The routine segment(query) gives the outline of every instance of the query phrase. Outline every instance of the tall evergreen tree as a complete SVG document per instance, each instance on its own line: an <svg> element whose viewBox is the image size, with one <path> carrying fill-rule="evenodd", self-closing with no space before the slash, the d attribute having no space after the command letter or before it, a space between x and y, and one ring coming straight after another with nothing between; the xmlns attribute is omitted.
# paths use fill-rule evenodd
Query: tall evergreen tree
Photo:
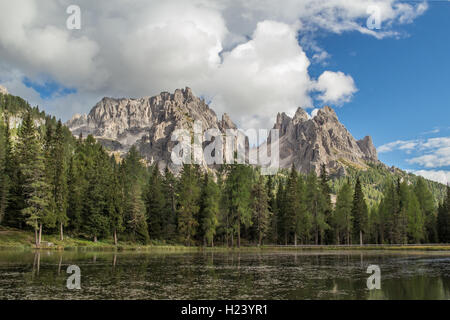
<svg viewBox="0 0 450 320"><path fill-rule="evenodd" d="M359 244L362 245L363 243L363 236L367 233L368 223L368 208L363 194L361 182L358 176L356 183L354 192L352 209L353 225L353 229L354 239L359 239Z"/></svg>
<svg viewBox="0 0 450 320"><path fill-rule="evenodd" d="M420 204L420 208L425 218L425 242L437 242L437 231L436 229L437 217L435 205L435 200L426 183L424 177L419 177L419 178L415 186L414 191Z"/></svg>
<svg viewBox="0 0 450 320"><path fill-rule="evenodd" d="M319 245L319 240L322 242L324 238L325 232L329 227L326 220L325 212L325 208L323 194L320 188L316 174L313 170L307 177L306 185L307 195L306 193L307 204L307 208L312 218L313 231L314 237L314 243Z"/></svg>
<svg viewBox="0 0 450 320"><path fill-rule="evenodd" d="M321 195L320 202L320 211L323 212L325 223L325 230L323 236L326 239L321 239L322 243L332 243L334 238L333 235L333 230L329 227L331 223L332 217L331 189L329 182L330 181L325 164L321 164L320 183L320 189Z"/></svg>
<svg viewBox="0 0 450 320"><path fill-rule="evenodd" d="M51 198L50 189L45 176L45 167L43 150L30 112L28 112L23 121L19 134L19 138L16 151L20 173L25 206L22 211L26 218L26 224L32 227L35 232L35 242L38 247L42 237L42 230L44 223L51 226L54 221L49 206Z"/></svg>
<svg viewBox="0 0 450 320"><path fill-rule="evenodd" d="M199 219L200 233L204 244L214 245L214 238L218 224L219 204L220 199L219 190L217 185L209 174L205 172L204 176L201 194L200 205Z"/></svg>
<svg viewBox="0 0 450 320"><path fill-rule="evenodd" d="M184 164L180 178L178 188L179 192L178 205L178 229L180 240L189 246L193 244L193 241L196 234L198 225L197 216L200 209L199 204L201 190L199 186L198 179L193 165L188 164Z"/></svg>
<svg viewBox="0 0 450 320"><path fill-rule="evenodd" d="M153 167L148 184L146 189L147 189L144 199L146 208L147 224L149 228L149 232L150 238L155 239L162 239L166 229L165 222L166 224L165 217L166 212L165 209L166 205L163 187L163 179L157 164Z"/></svg>
<svg viewBox="0 0 450 320"><path fill-rule="evenodd" d="M442 243L450 243L450 187L448 184L447 186L447 194L445 199L442 204L440 204L438 212L437 222L438 224L437 228L439 240Z"/></svg>
<svg viewBox="0 0 450 320"><path fill-rule="evenodd" d="M251 167L241 164L236 164L231 167L230 173L227 178L227 191L230 196L230 206L232 221L232 226L234 231L237 235L237 246L240 247L241 241L241 225L245 228L250 227L252 223L251 202L252 169Z"/></svg>
<svg viewBox="0 0 450 320"><path fill-rule="evenodd" d="M346 243L349 244L351 243L351 236L353 223L352 210L352 189L350 183L346 182L341 188L337 195L336 206L333 220L334 222L336 233L336 240L337 244L341 244L341 240L345 239Z"/></svg>
<svg viewBox="0 0 450 320"><path fill-rule="evenodd" d="M269 228L270 219L269 202L269 197L267 193L262 175L260 175L259 178L253 187L252 194L252 203L253 219L257 234L258 240L258 245L261 246L263 238L266 236Z"/></svg>

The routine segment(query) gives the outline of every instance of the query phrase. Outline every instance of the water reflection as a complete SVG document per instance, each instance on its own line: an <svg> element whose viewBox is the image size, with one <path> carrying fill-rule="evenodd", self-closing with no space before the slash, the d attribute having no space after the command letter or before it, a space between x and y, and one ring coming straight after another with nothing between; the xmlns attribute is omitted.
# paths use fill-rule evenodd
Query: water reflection
<svg viewBox="0 0 450 320"><path fill-rule="evenodd" d="M255 253L235 252L226 253L212 252L195 253L83 252L70 251L60 252L53 251L19 252L0 251L0 299L450 299L450 253L409 252L405 253L381 252L308 252L259 252ZM367 267L370 263L381 267L381 290L370 290L366 289ZM81 290L70 290L66 289L67 267L74 264L81 268Z"/></svg>

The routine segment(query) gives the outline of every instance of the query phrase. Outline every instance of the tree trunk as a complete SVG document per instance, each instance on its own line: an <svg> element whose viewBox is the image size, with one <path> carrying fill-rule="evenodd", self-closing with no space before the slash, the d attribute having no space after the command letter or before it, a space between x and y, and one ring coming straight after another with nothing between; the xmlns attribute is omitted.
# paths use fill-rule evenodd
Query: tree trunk
<svg viewBox="0 0 450 320"><path fill-rule="evenodd" d="M118 231L114 230L114 243L117 247L117 241L118 243L117 238L117 232Z"/></svg>
<svg viewBox="0 0 450 320"><path fill-rule="evenodd" d="M60 240L63 241L64 239L63 228L63 224L61 221L60 226Z"/></svg>
<svg viewBox="0 0 450 320"><path fill-rule="evenodd" d="M297 246L297 234L295 231L294 236L294 245Z"/></svg>
<svg viewBox="0 0 450 320"><path fill-rule="evenodd" d="M42 222L39 226L39 233L38 242L39 246L41 244L42 236Z"/></svg>
<svg viewBox="0 0 450 320"><path fill-rule="evenodd" d="M241 241L240 236L240 224L239 222L238 229L238 234L237 245L239 249L240 247L240 239Z"/></svg>
<svg viewBox="0 0 450 320"><path fill-rule="evenodd" d="M318 240L319 233L318 229L316 229L315 236L315 244L318 245L319 243L319 238Z"/></svg>
<svg viewBox="0 0 450 320"><path fill-rule="evenodd" d="M360 229L360 244L362 247L363 243L362 232Z"/></svg>
<svg viewBox="0 0 450 320"><path fill-rule="evenodd" d="M37 248L39 246L38 237L38 231L35 227L35 244Z"/></svg>
<svg viewBox="0 0 450 320"><path fill-rule="evenodd" d="M97 241L97 237L98 236L94 235L94 243L98 242Z"/></svg>
<svg viewBox="0 0 450 320"><path fill-rule="evenodd" d="M258 246L261 246L262 238L262 233L260 229L259 232L259 239Z"/></svg>

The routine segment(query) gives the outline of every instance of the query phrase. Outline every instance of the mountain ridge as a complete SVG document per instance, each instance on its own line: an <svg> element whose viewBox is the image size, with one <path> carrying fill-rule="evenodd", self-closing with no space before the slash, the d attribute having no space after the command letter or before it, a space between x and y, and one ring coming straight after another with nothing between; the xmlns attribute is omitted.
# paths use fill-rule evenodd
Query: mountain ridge
<svg viewBox="0 0 450 320"><path fill-rule="evenodd" d="M189 87L183 89L176 89L174 93L162 92L156 96L133 99L123 98L104 98L95 105L87 115L76 115L65 123L74 135L86 135L91 134L101 143L114 151L126 153L134 144L150 163L156 162L163 166L170 165L170 153L177 142L170 139L172 133L177 129L192 129L193 121L201 121L203 131L207 129L218 129L223 134L229 129L238 129L235 124L225 112L219 120L215 112L201 99L195 96ZM294 165L298 170L305 173L313 170L319 173L320 167L323 163L334 174L341 175L345 174L345 166L350 164L364 168L367 162L378 162L376 151L370 136L357 141L338 119L336 114L332 108L325 106L312 118L300 107L292 118L284 113L278 113L273 129L279 129L280 165L283 169ZM266 142L267 147L271 145L270 135ZM250 153L247 142L246 153Z"/></svg>

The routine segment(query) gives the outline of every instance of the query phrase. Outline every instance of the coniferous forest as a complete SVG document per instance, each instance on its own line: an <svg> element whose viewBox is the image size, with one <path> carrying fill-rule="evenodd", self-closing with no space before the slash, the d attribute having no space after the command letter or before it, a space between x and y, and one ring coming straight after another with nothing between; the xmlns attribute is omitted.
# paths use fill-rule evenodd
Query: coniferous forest
<svg viewBox="0 0 450 320"><path fill-rule="evenodd" d="M347 177L330 179L324 167L318 177L314 172L307 175L299 174L295 169L281 170L276 176L262 176L257 168L242 164L224 165L216 171L205 172L197 165L184 165L180 174L176 176L166 169L148 166L134 146L122 159L106 150L91 136L75 138L61 122L31 107L23 99L9 95L0 95L0 225L34 232L36 245L40 244L45 234L59 234L61 241L67 236L93 240L108 239L116 244L120 241L144 244L174 244L214 246L230 246L276 244L284 245L315 244L379 244L450 243L450 189L419 177L402 176L389 173L374 164L365 172L349 171ZM10 117L22 116L20 125L10 129ZM384 179L373 187L375 177Z"/></svg>

